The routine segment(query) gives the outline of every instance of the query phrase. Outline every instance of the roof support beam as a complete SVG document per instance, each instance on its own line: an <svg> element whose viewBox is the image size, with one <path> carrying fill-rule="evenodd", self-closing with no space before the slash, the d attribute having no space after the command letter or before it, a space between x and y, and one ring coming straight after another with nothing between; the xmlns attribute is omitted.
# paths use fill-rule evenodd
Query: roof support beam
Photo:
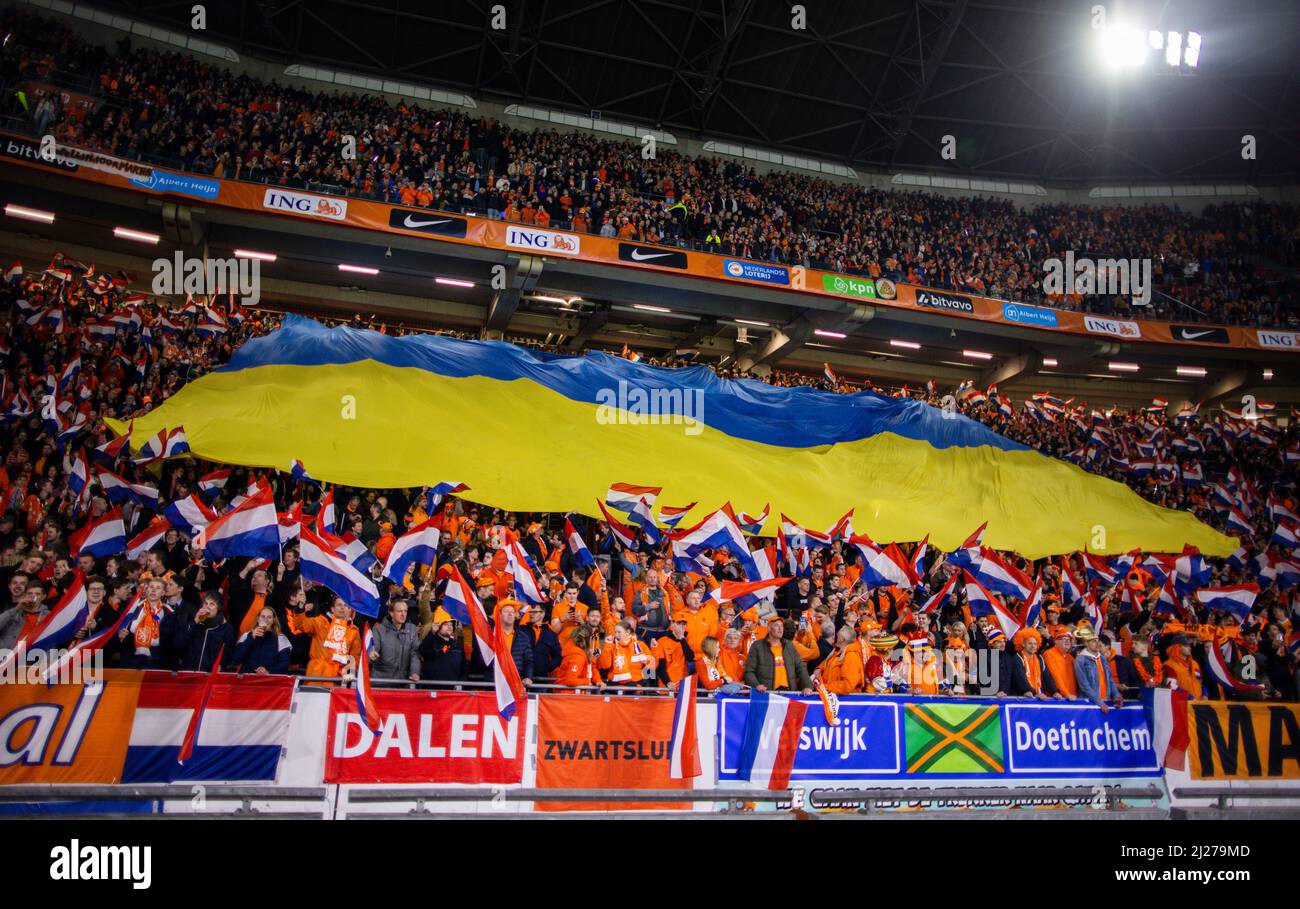
<svg viewBox="0 0 1300 909"><path fill-rule="evenodd" d="M913 120L921 105L925 101L935 77L947 53L948 49L967 8L967 0L958 0L948 11L942 30L928 62L922 59L922 83L912 100L905 116L900 123L895 136L895 145L890 157L891 165L898 157L911 131ZM918 45L918 54L923 50Z"/></svg>

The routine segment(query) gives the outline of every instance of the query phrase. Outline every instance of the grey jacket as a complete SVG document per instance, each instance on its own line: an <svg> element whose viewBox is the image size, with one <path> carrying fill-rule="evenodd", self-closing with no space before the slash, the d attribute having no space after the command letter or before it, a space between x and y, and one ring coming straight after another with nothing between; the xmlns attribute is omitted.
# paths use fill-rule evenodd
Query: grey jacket
<svg viewBox="0 0 1300 909"><path fill-rule="evenodd" d="M405 679L413 675L418 677L420 672L419 639L417 625L407 620L399 630L387 616L381 623L373 627L373 648L369 655L371 672L374 677L392 679Z"/></svg>
<svg viewBox="0 0 1300 909"><path fill-rule="evenodd" d="M11 650L15 645L22 630L26 614L22 609L15 607L0 614L0 649ZM49 609L42 604L39 614L39 619L42 620L48 615Z"/></svg>

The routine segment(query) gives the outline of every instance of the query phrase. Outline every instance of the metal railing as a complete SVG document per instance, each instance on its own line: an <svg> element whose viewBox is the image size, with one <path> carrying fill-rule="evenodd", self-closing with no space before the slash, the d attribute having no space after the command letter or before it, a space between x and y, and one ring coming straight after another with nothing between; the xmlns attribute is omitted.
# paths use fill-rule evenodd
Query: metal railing
<svg viewBox="0 0 1300 909"><path fill-rule="evenodd" d="M184 814L285 819L328 817L329 792L326 786L291 786L203 783L177 784L45 785L25 784L0 786L0 804L124 803L154 803L155 810L147 814L87 810L83 812L67 811L59 813L60 818L77 817L111 818L116 817L170 817L162 811L164 803L171 801L193 804L200 798L202 806ZM320 802L315 808L280 808L276 810L263 810L253 803L275 803L296 802ZM236 803L230 806L215 807L210 803Z"/></svg>
<svg viewBox="0 0 1300 909"><path fill-rule="evenodd" d="M1200 820L1300 820L1300 804L1281 806L1232 805L1233 801L1242 800L1263 801L1288 800L1300 803L1300 789L1274 788L1252 788L1210 787L1198 788L1176 787L1171 790L1171 797L1177 801L1206 799L1214 803L1206 806L1180 805L1171 808L1171 815L1177 819Z"/></svg>

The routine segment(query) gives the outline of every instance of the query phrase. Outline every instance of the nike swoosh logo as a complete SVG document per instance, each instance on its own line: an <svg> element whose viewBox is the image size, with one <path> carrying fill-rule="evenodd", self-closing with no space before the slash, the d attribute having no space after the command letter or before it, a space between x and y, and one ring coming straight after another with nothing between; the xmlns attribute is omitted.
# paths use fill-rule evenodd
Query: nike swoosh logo
<svg viewBox="0 0 1300 909"><path fill-rule="evenodd" d="M406 216L402 224L406 227L418 229L427 226L431 226L445 223L449 223L451 219L438 219L427 221L413 221L411 216Z"/></svg>
<svg viewBox="0 0 1300 909"><path fill-rule="evenodd" d="M1208 330L1197 332L1188 331L1184 329L1181 333L1183 338L1189 340L1199 338L1209 334L1213 333L1213 330Z"/></svg>
<svg viewBox="0 0 1300 909"><path fill-rule="evenodd" d="M643 254L638 250L634 249L631 254L631 258L635 261L643 261L651 259L664 257L672 255L672 253Z"/></svg>

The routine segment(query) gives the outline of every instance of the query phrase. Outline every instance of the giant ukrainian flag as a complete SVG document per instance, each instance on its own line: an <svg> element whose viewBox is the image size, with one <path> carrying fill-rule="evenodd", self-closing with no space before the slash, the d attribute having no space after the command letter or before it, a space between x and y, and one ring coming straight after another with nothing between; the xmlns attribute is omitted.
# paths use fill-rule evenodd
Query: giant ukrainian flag
<svg viewBox="0 0 1300 909"><path fill-rule="evenodd" d="M509 510L594 513L596 500L615 482L662 486L661 504L699 503L694 519L726 502L755 514L766 504L813 529L827 528L852 506L856 528L883 542L929 539L942 550L956 549L981 522L989 521L984 544L1034 557L1070 552L1180 551L1188 543L1211 555L1229 555L1237 543L1184 513L1155 506L1122 485L1030 450L961 415L946 415L922 402L862 393L847 395L719 378L707 368L663 369L604 354L553 357L501 342L470 342L428 335L395 338L364 330L326 327L290 314L278 331L244 344L224 368L190 383L156 410L134 422L137 440L183 425L195 455L216 461L286 470L299 457L313 478L363 487L408 487L453 480L468 483L472 500Z"/></svg>

